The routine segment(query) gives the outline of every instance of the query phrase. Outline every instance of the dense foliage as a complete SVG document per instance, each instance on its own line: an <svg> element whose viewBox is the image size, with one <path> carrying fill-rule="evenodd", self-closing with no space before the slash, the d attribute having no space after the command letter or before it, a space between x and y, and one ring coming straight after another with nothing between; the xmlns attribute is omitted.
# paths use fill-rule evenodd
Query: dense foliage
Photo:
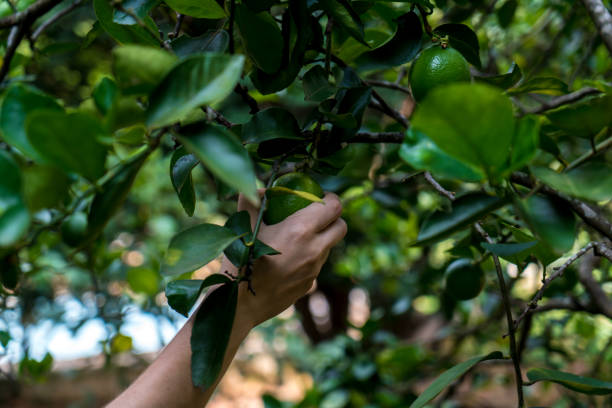
<svg viewBox="0 0 612 408"><path fill-rule="evenodd" d="M286 336L295 365L313 373L315 385L298 407L423 407L440 393L449 401L470 369L472 389L500 380L514 390L518 406L538 401L540 382L556 383L562 393L557 406L603 406L612 391L611 353L612 169L608 150L612 143L612 34L612 17L599 0L481 1L287 0L122 0L16 0L0 3L3 50L0 126L0 319L0 343L4 349L22 339L21 378L40 378L51 367L52 357L33 359L15 325L26 328L44 319L66 323L76 331L89 319L100 316L108 326L104 352L110 356L131 349L131 339L121 333L125 311L133 304L154 315L172 316L159 295L163 290L172 309L186 316L204 289L222 283L197 315L193 340L192 380L196 386L209 386L217 376L221 355L210 351L226 344L235 307L238 285L250 285L253 259L277 253L256 237L263 213L253 231L246 212L234 212L237 192L266 207L256 191L287 172L305 172L342 197L349 230L343 246L333 251L319 278L317 292L327 303L328 314L316 317L306 297L295 306L314 350L273 322L263 328L271 335ZM197 280L191 275L224 253L241 270L237 277L215 274ZM353 294L366 293L371 311L363 323L346 320ZM423 342L411 342L425 323L438 324L435 335ZM78 317L68 314L66 296L83 304ZM302 199L317 201L316 195L284 189ZM273 408L285 404L267 395L265 403ZM427 388L419 387L424 377L437 379ZM486 369L496 365L507 368L500 375Z"/></svg>

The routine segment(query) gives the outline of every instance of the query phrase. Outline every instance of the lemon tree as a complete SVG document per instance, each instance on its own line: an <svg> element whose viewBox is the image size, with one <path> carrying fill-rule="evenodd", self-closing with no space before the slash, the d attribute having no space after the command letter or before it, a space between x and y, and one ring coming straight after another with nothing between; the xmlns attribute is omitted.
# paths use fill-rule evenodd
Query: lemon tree
<svg viewBox="0 0 612 408"><path fill-rule="evenodd" d="M604 406L609 396L612 231L611 216L612 43L610 1L503 1L427 0L393 1L307 0L267 1L241 0L93 1L20 0L1 3L0 135L0 354L9 350L21 366L15 381L40 380L53 366L52 353L33 355L28 333L38 333L35 325L52 320L77 331L93 318L101 319L108 331L100 341L109 361L139 344L124 332L125 310L140 309L162 319L188 315L204 290L221 284L194 317L191 382L205 389L217 380L224 351L234 318L239 285L249 285L254 260L279 254L257 236L262 223L278 224L331 191L340 196L349 230L344 243L332 252L317 281L317 292L296 303L297 316L312 347L280 322L266 324L266 339L276 338L274 349L314 376L313 386L297 406L394 408L427 405L440 393L454 405L468 405L456 382L470 377L474 395L491 383L513 389L513 405L522 407L548 404L535 382L545 381L566 389L561 406ZM261 209L254 227L247 213L234 211L238 193ZM238 268L238 276L206 275L223 255ZM443 326L434 336L416 344L422 322ZM499 372L479 362L501 360ZM355 319L356 302L369 312ZM76 301L87 313L66 310ZM267 407L284 404L266 395ZM309 302L327 305L314 311Z"/></svg>

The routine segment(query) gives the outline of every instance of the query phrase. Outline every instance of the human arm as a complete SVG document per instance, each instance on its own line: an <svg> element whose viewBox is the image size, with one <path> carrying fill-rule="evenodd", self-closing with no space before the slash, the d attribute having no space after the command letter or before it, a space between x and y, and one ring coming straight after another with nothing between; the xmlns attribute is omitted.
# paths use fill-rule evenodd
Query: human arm
<svg viewBox="0 0 612 408"><path fill-rule="evenodd" d="M240 284L236 313L221 372L215 384L204 391L192 386L190 363L191 356L190 340L193 323L193 315L158 357L133 384L107 407L189 407L204 406L233 358L239 346L251 329L262 322L280 313L305 294L310 289L329 253L330 249L342 239L346 232L346 224L340 217L342 209L339 199L333 194L327 194L324 198L324 204L314 203L292 215L282 222L271 226L262 225L258 237L261 241L278 250L282 254L258 258L253 265L252 285L257 295L250 294L245 283ZM241 197L237 209L249 211L253 223L258 210ZM235 275L237 269L225 258L221 269Z"/></svg>

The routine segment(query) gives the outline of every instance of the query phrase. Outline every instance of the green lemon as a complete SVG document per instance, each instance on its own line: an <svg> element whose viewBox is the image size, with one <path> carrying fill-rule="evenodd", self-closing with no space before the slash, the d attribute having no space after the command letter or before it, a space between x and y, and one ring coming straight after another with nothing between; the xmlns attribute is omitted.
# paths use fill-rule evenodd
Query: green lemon
<svg viewBox="0 0 612 408"><path fill-rule="evenodd" d="M470 76L469 65L463 56L456 50L449 47L443 48L439 46L434 46L423 51L412 65L409 78L413 95L416 101L421 101L430 90L437 86L453 82L470 81Z"/></svg>
<svg viewBox="0 0 612 408"><path fill-rule="evenodd" d="M83 243L87 235L87 215L82 212L77 212L66 218L66 219L61 226L61 233L62 239L68 246L76 247Z"/></svg>
<svg viewBox="0 0 612 408"><path fill-rule="evenodd" d="M280 191L271 191L266 191L267 205L263 220L268 225L279 223L292 214L312 203L311 201L293 194ZM321 187L317 182L307 175L293 172L283 175L274 181L272 187L284 187L289 189L311 193L320 198L324 195Z"/></svg>
<svg viewBox="0 0 612 408"><path fill-rule="evenodd" d="M478 295L484 286L485 278L483 270L478 266L472 265L472 259L462 258L452 262L447 268L445 274L445 292L449 294L457 300L466 300L474 298Z"/></svg>

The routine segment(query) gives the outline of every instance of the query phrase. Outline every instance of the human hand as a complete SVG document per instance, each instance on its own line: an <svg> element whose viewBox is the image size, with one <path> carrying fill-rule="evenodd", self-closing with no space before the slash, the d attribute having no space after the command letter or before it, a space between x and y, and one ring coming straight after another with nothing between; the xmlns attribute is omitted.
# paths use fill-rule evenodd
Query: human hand
<svg viewBox="0 0 612 408"><path fill-rule="evenodd" d="M268 226L262 223L259 232L258 239L280 252L279 255L265 256L258 259L253 263L252 286L256 294L249 293L245 283L240 285L237 313L248 314L253 327L279 314L310 290L329 254L331 248L341 241L346 234L347 228L345 221L341 218L342 206L338 197L332 193L327 193L323 199L324 203L313 203L291 215L280 223ZM258 209L241 196L238 203L238 211L245 210L249 212L253 226L257 217ZM224 258L222 270L235 273L236 269L228 260Z"/></svg>

